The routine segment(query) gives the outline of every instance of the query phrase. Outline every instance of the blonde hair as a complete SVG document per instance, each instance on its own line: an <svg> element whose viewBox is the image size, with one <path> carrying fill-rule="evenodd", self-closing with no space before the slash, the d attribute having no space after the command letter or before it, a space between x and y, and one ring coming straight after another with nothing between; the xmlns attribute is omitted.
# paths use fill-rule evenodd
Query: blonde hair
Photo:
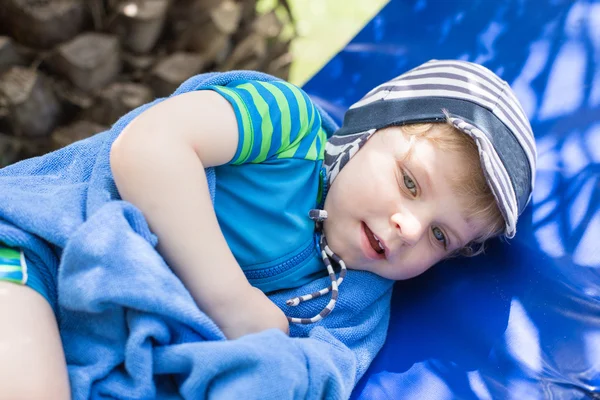
<svg viewBox="0 0 600 400"><path fill-rule="evenodd" d="M470 218L475 218L483 221L487 229L469 243L451 255L473 256L484 252L484 242L493 237L501 235L505 228L505 221L498 207L494 196L486 181L479 157L478 149L474 140L468 135L454 127L450 122L445 123L419 123L403 125L401 129L410 139L411 144L414 143L414 138L424 138L436 145L441 150L459 153L469 173L454 177L451 182L452 189L460 197L464 207L463 213Z"/></svg>

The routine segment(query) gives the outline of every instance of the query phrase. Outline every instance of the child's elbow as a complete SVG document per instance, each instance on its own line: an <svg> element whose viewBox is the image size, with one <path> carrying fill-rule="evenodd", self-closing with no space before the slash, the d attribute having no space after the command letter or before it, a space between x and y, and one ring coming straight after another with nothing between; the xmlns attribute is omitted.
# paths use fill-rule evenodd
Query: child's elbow
<svg viewBox="0 0 600 400"><path fill-rule="evenodd" d="M139 116L128 124L114 141L111 146L109 157L110 168L115 181L124 175L130 173L135 169L135 165L140 161L140 157L143 157L143 153L148 151L148 135L141 134L148 128L144 128L145 124L141 115Z"/></svg>
<svg viewBox="0 0 600 400"><path fill-rule="evenodd" d="M109 163L112 175L118 190L120 191L123 185L127 180L128 175L135 169L132 164L135 164L135 154L130 138L121 135L112 143L109 156Z"/></svg>

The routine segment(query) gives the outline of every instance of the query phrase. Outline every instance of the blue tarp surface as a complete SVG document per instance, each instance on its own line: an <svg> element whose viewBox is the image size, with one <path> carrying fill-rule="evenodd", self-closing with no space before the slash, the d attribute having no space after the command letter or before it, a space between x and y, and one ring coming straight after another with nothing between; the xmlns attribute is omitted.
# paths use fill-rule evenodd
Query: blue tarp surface
<svg viewBox="0 0 600 400"><path fill-rule="evenodd" d="M485 64L513 86L531 120L538 147L538 173L532 203L519 222L517 237L509 242L491 241L486 256L444 262L420 277L395 284L387 343L353 393L353 399L600 399L600 1L529 0L479 1L467 0L392 0L363 30L304 87L339 123L345 110L371 88L430 59L463 59Z"/></svg>

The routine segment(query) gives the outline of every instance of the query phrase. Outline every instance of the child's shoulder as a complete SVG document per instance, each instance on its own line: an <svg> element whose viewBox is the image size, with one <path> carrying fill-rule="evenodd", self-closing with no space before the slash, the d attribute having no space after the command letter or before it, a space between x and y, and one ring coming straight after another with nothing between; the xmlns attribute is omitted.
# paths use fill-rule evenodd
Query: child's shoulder
<svg viewBox="0 0 600 400"><path fill-rule="evenodd" d="M258 80L239 79L222 86L209 87L222 95L232 106L238 123L239 139L238 150L232 161L233 164L258 163L273 159L291 158L313 160L322 160L327 136L322 126L321 116L316 106L304 90L294 84L281 80L267 82Z"/></svg>

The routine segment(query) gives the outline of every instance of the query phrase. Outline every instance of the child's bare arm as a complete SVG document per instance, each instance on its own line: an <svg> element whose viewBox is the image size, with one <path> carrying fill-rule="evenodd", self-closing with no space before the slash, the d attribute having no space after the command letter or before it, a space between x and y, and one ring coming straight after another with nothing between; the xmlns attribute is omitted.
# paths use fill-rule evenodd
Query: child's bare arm
<svg viewBox="0 0 600 400"><path fill-rule="evenodd" d="M159 240L158 248L173 270L183 282L201 309L211 316L229 338L270 328L278 328L287 332L288 326L286 317L264 294L250 285L229 248L221 231L210 199L204 168L224 164L233 158L238 142L237 126L233 108L218 94L210 90L188 93L168 99L145 111L127 126L111 148L111 168L121 197L137 206L144 214L151 228Z"/></svg>

